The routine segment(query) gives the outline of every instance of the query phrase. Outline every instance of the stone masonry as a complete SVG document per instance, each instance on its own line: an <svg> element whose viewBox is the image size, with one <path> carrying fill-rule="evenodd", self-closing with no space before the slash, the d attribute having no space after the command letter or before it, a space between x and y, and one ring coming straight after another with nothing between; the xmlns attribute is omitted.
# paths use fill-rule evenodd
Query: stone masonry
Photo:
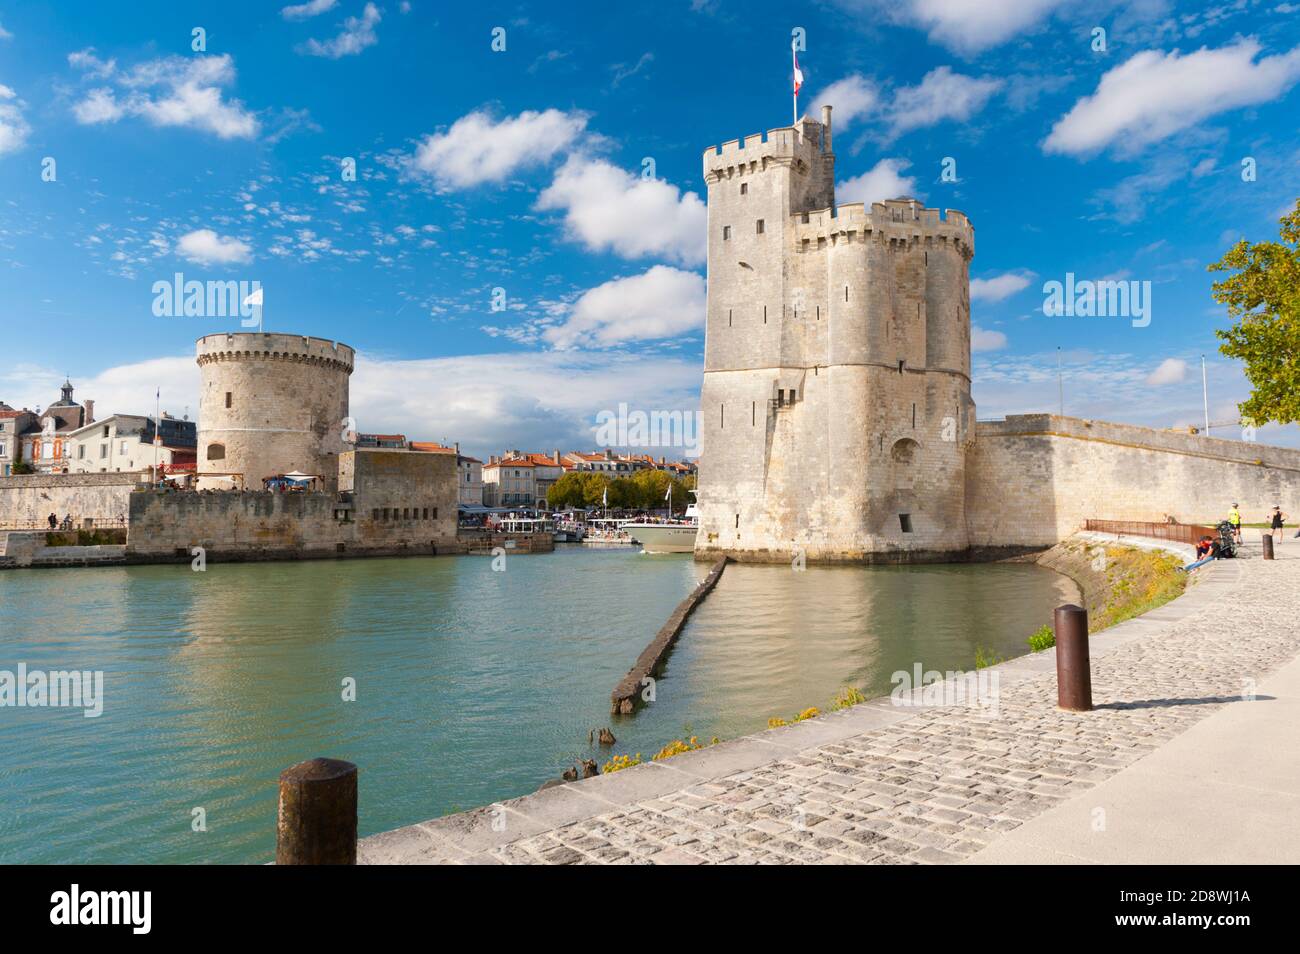
<svg viewBox="0 0 1300 954"><path fill-rule="evenodd" d="M974 253L974 227L961 211L925 209L911 198L836 206L830 107L823 107L822 122L810 119L705 150L702 167L708 193L708 284L701 422L698 558L787 562L798 554L812 562L892 562L966 559L992 548L1051 547L1090 518L1161 521L1167 513L1186 521L1222 518L1235 498L1259 520L1275 502L1291 513L1300 512L1300 452L1159 430L1032 414L977 426L971 395L969 265Z"/></svg>
<svg viewBox="0 0 1300 954"><path fill-rule="evenodd" d="M354 366L353 348L330 340L298 335L259 333L220 333L199 338L196 347L201 380L197 458L200 488L222 487L222 482L202 479L204 474L241 474L244 489L261 491L263 478L296 471L322 478L325 491L337 490L338 457L345 449L345 433L356 428L350 424L348 380Z"/></svg>
<svg viewBox="0 0 1300 954"><path fill-rule="evenodd" d="M1281 560L1265 562L1254 542L1243 560L1219 562L1199 571L1187 594L1164 607L1092 637L1094 712L1070 713L1057 710L1054 649L999 665L1000 692L996 714L962 706L899 707L884 699L682 755L362 840L361 859L368 863L672 864L951 863L969 858L1010 830L1112 776L1225 706L1246 705L1256 682L1300 653L1300 561L1284 545ZM1223 605L1233 606L1234 626L1223 626L1220 617Z"/></svg>

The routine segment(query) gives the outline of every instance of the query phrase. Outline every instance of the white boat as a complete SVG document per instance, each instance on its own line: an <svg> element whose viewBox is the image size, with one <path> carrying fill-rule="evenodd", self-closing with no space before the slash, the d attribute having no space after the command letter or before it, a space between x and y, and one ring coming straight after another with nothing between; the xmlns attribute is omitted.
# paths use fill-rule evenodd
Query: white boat
<svg viewBox="0 0 1300 954"><path fill-rule="evenodd" d="M698 510L693 502L686 508L684 520L648 521L624 524L624 528L643 548L645 553L676 553L693 552L698 531Z"/></svg>
<svg viewBox="0 0 1300 954"><path fill-rule="evenodd" d="M635 542L626 528L632 521L613 518L592 518L587 521L585 532L581 540L584 545L595 546L631 546Z"/></svg>

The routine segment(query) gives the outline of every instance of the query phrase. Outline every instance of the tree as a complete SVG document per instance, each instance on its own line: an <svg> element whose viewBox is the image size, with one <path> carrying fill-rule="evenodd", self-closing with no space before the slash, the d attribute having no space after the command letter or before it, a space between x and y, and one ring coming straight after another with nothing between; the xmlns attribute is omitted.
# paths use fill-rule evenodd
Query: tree
<svg viewBox="0 0 1300 954"><path fill-rule="evenodd" d="M1238 406L1243 417L1257 425L1272 421L1283 424L1300 422L1300 199L1295 209L1281 219L1280 242L1248 243L1244 238L1207 270L1237 273L1212 285L1214 299L1225 306L1235 323L1230 329L1216 331L1223 355L1243 361L1252 392L1248 400Z"/></svg>
<svg viewBox="0 0 1300 954"><path fill-rule="evenodd" d="M579 508L585 505L584 486L581 472L570 472L562 475L547 491L547 502L552 511L571 507Z"/></svg>

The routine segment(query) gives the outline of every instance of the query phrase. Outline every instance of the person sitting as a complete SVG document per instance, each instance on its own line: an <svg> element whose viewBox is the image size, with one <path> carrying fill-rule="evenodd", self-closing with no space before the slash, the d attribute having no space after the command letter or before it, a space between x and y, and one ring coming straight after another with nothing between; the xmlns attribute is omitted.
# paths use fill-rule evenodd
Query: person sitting
<svg viewBox="0 0 1300 954"><path fill-rule="evenodd" d="M1182 568L1185 572L1189 572L1213 560L1221 558L1221 546L1220 542L1209 537L1203 537L1196 547L1198 559L1191 564ZM1202 549L1203 544L1206 548L1202 556Z"/></svg>
<svg viewBox="0 0 1300 954"><path fill-rule="evenodd" d="M1207 535L1203 535L1195 546L1197 559L1199 559L1209 554L1212 548L1213 540L1211 536Z"/></svg>

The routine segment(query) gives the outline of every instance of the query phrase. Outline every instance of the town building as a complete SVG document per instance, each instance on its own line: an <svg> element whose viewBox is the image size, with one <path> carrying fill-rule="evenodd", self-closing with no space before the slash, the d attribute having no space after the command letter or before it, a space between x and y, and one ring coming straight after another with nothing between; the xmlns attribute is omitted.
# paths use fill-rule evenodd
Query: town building
<svg viewBox="0 0 1300 954"><path fill-rule="evenodd" d="M357 434L356 445L357 449L372 448L401 449L408 449L408 442L405 435L399 434L363 434Z"/></svg>
<svg viewBox="0 0 1300 954"><path fill-rule="evenodd" d="M160 430L161 440L156 450L153 443L154 420L142 415L114 414L66 433L63 438L63 454L66 473L125 473L150 471L157 462L161 474L193 473L195 469L196 428L193 422L177 420L164 413Z"/></svg>
<svg viewBox="0 0 1300 954"><path fill-rule="evenodd" d="M38 412L37 420L27 426L20 436L24 444L23 455L36 473L65 473L68 469L68 460L64 445L66 434L94 421L94 402L90 400L79 403L73 397L74 388L69 379L64 382L59 400L48 406L44 412Z"/></svg>
<svg viewBox="0 0 1300 954"><path fill-rule="evenodd" d="M0 401L0 476L8 476L14 472L14 467L23 461L23 435L36 426L37 414L29 409L15 409Z"/></svg>
<svg viewBox="0 0 1300 954"><path fill-rule="evenodd" d="M518 507L543 508L547 506L547 491L573 466L557 449L550 455L534 453L526 454L517 449L508 451L502 456L492 455L483 467L484 505L491 507Z"/></svg>

